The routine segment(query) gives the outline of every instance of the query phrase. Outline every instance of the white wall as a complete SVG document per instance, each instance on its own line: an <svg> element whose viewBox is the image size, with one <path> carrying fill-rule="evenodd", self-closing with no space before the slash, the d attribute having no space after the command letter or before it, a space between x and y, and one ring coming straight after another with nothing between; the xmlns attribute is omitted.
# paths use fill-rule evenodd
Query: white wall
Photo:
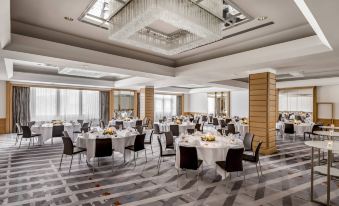
<svg viewBox="0 0 339 206"><path fill-rule="evenodd" d="M248 90L244 90L242 91L231 91L230 96L230 107L231 117L235 116L244 117L249 117L249 113L248 115L249 109L249 94Z"/></svg>
<svg viewBox="0 0 339 206"><path fill-rule="evenodd" d="M321 86L317 87L317 102L323 102L330 103L334 103L334 117L335 119L339 119L339 85L332 85L330 86ZM319 116L323 115L325 115L320 113ZM321 112L320 110L319 112ZM326 112L325 110L324 112Z"/></svg>
<svg viewBox="0 0 339 206"><path fill-rule="evenodd" d="M189 100L187 106L186 104L184 105L188 107L187 109L187 111L185 107L185 111L188 112L206 113L208 112L208 100L207 93L193 93L195 94L191 94L187 95ZM184 97L186 98L186 96ZM185 100L186 103L186 99Z"/></svg>
<svg viewBox="0 0 339 206"><path fill-rule="evenodd" d="M0 118L5 118L6 116L6 82L4 81L0 81Z"/></svg>

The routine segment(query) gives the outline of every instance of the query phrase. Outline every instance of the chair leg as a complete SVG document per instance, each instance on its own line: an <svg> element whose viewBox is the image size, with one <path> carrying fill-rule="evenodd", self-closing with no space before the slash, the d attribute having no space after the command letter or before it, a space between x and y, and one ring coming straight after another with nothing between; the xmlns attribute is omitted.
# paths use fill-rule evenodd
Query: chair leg
<svg viewBox="0 0 339 206"><path fill-rule="evenodd" d="M29 142L28 149L30 146L31 142L31 138L29 138Z"/></svg>
<svg viewBox="0 0 339 206"><path fill-rule="evenodd" d="M146 161L147 163L147 159L146 148L145 150L145 155Z"/></svg>
<svg viewBox="0 0 339 206"><path fill-rule="evenodd" d="M152 154L153 156L153 151L152 144L151 142L151 148Z"/></svg>
<svg viewBox="0 0 339 206"><path fill-rule="evenodd" d="M114 169L114 151L112 154L112 173Z"/></svg>
<svg viewBox="0 0 339 206"><path fill-rule="evenodd" d="M259 169L258 171L257 162L256 165L256 169L259 180L260 180Z"/></svg>
<svg viewBox="0 0 339 206"><path fill-rule="evenodd" d="M245 175L246 175L245 169L243 169L243 173L244 181L245 184L246 179Z"/></svg>
<svg viewBox="0 0 339 206"><path fill-rule="evenodd" d="M18 138L18 133L16 136L15 146L17 144L18 140L19 136Z"/></svg>
<svg viewBox="0 0 339 206"><path fill-rule="evenodd" d="M61 168L61 166L63 158L63 154L62 154L59 166L59 171Z"/></svg>
<svg viewBox="0 0 339 206"><path fill-rule="evenodd" d="M72 155L70 164L69 173L70 173L73 159L73 155Z"/></svg>
<svg viewBox="0 0 339 206"><path fill-rule="evenodd" d="M158 163L158 175L160 172L161 160L161 156L159 156Z"/></svg>
<svg viewBox="0 0 339 206"><path fill-rule="evenodd" d="M259 166L261 174L261 176L263 176L262 172L262 168L260 160L257 162L259 162Z"/></svg>
<svg viewBox="0 0 339 206"><path fill-rule="evenodd" d="M22 137L20 140L19 148L20 150L22 139Z"/></svg>
<svg viewBox="0 0 339 206"><path fill-rule="evenodd" d="M32 138L33 146L34 148L34 137Z"/></svg>
<svg viewBox="0 0 339 206"><path fill-rule="evenodd" d="M134 161L136 167L136 162L135 151L134 153Z"/></svg>

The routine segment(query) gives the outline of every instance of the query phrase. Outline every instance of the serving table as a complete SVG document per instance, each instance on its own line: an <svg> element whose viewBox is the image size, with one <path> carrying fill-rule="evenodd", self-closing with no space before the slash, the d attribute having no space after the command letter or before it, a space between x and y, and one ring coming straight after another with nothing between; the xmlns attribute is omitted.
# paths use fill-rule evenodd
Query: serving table
<svg viewBox="0 0 339 206"><path fill-rule="evenodd" d="M330 184L331 178L332 176L339 177L339 169L331 167L332 159L332 154L335 153L339 153L339 142L334 141L330 140L325 140L327 141L306 141L305 143L306 145L311 147L311 201L316 203L325 204L322 202L320 202L314 199L314 172L327 176L327 196L326 205L330 205ZM327 165L317 166L314 167L314 148L324 150L328 152Z"/></svg>

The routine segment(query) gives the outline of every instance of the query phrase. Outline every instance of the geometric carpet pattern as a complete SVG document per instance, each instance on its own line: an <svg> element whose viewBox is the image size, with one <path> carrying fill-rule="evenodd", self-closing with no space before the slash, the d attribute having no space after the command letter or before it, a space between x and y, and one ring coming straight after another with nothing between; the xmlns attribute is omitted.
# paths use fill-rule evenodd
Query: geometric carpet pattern
<svg viewBox="0 0 339 206"><path fill-rule="evenodd" d="M95 161L95 174L83 159L79 164L78 157L74 158L71 173L68 172L70 157L64 158L60 172L58 169L63 146L61 140L55 139L54 144L47 143L43 145L27 149L28 143L24 139L20 149L15 144L15 135L0 135L0 205L10 206L15 205L132 205L158 206L185 205L209 205L213 206L224 205L255 205L285 206L318 205L310 202L310 148L304 145L303 141L277 140L278 153L261 157L263 175L259 180L254 163L245 163L246 178L245 182L242 175L232 174L230 179L222 180L220 176L216 175L213 167L204 167L203 175L197 179L195 172L182 172L178 178L174 164L174 157L167 158L162 162L160 173L157 172L157 163L159 152L158 141L153 141L153 155L147 144L147 163L143 152L140 153L135 167L133 161L124 165L122 154L115 153L115 162L113 173L111 165L111 158L101 158L99 167ZM315 198L325 202L326 194L326 177L315 175ZM331 183L331 205L339 205L339 183L334 178Z"/></svg>

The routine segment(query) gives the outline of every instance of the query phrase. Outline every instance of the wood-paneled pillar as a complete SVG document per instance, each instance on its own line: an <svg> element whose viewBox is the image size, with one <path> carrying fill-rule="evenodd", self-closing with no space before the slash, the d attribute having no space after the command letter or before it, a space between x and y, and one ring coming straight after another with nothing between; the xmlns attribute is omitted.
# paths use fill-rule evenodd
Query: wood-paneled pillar
<svg viewBox="0 0 339 206"><path fill-rule="evenodd" d="M114 89L113 89L109 91L109 120L112 120L113 116L114 108Z"/></svg>
<svg viewBox="0 0 339 206"><path fill-rule="evenodd" d="M12 83L8 82L6 82L6 128L5 132L7 133L11 133L12 132L13 118L12 114L13 108L12 109L13 102L12 95L13 91L13 87Z"/></svg>
<svg viewBox="0 0 339 206"><path fill-rule="evenodd" d="M249 113L250 132L254 134L253 148L255 149L260 141L264 142L263 143L261 149L261 154L271 154L276 152L276 131L275 133L276 125L276 109L277 111L276 98L277 93L276 90L276 75L272 73L266 72L265 73L251 74L249 78Z"/></svg>
<svg viewBox="0 0 339 206"><path fill-rule="evenodd" d="M140 91L140 118L142 119L145 117L149 118L153 124L154 120L154 87L145 87L147 88L142 88Z"/></svg>

